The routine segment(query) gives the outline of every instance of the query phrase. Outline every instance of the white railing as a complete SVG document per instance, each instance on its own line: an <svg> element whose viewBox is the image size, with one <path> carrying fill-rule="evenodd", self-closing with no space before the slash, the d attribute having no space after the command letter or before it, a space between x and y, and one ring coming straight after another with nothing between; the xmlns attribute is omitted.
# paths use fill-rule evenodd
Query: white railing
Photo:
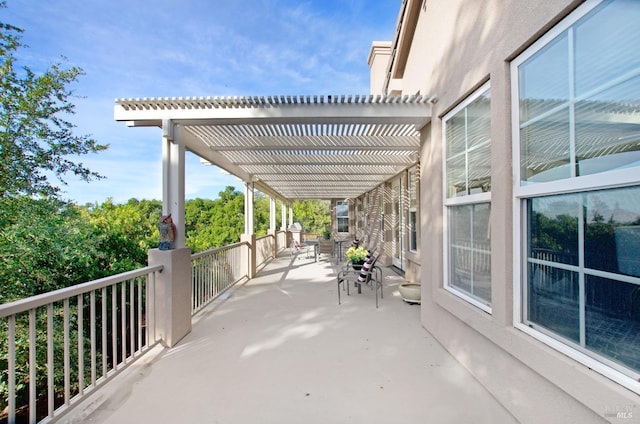
<svg viewBox="0 0 640 424"><path fill-rule="evenodd" d="M258 268L265 264L267 260L273 258L275 254L275 237L272 235L268 235L256 238L256 267Z"/></svg>
<svg viewBox="0 0 640 424"><path fill-rule="evenodd" d="M0 305L0 357L7 357L7 374L0 379L0 396L0 411L5 410L7 423L46 420L61 416L68 409L131 363L158 341L155 326L155 275L162 271L162 266L152 266Z"/></svg>
<svg viewBox="0 0 640 424"><path fill-rule="evenodd" d="M278 250L277 254L278 254L288 247L287 238L287 232L285 231L279 231L276 233Z"/></svg>
<svg viewBox="0 0 640 424"><path fill-rule="evenodd" d="M194 315L226 290L238 282L248 277L247 263L249 244L243 242L191 255L192 269L192 315Z"/></svg>

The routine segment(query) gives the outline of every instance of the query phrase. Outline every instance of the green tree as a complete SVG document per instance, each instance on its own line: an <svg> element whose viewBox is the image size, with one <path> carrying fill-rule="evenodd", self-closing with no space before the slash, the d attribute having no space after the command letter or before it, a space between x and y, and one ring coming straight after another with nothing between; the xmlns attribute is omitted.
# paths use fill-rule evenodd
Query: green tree
<svg viewBox="0 0 640 424"><path fill-rule="evenodd" d="M64 176L70 173L86 181L102 177L80 163L73 162L72 157L101 151L107 148L88 136L78 136L73 133L75 126L65 117L75 113L75 106L69 99L75 94L67 87L83 73L78 67L65 68L59 63L54 64L39 75L26 66L18 67L16 54L23 45L20 40L23 30L12 25L0 22L0 197L22 194L58 195L60 189L49 180L48 175L54 174L61 184L66 184ZM0 9L7 7L5 1L0 1Z"/></svg>
<svg viewBox="0 0 640 424"><path fill-rule="evenodd" d="M293 206L293 211L294 221L300 222L305 233L321 234L325 229L329 227L331 222L330 210L330 201L312 200L305 200L303 201L294 201Z"/></svg>
<svg viewBox="0 0 640 424"><path fill-rule="evenodd" d="M94 279L104 275L100 265L103 260L103 254L99 249L102 237L88 221L82 218L75 207L55 199L35 199L25 196L0 198L0 280L2 287L0 294L0 303L6 302L43 293Z"/></svg>
<svg viewBox="0 0 640 424"><path fill-rule="evenodd" d="M156 247L159 239L157 224L162 208L161 202L156 200L144 200L130 199L126 204L116 204L110 199L100 205L81 208L83 217L93 226L95 232L98 236L97 248L100 252L101 268L105 276L133 270L147 265L147 253L150 248Z"/></svg>
<svg viewBox="0 0 640 424"><path fill-rule="evenodd" d="M244 230L244 195L236 190L231 186L227 186L225 190L219 193L219 198L215 200L194 199L186 202L185 209L186 245L190 247L194 253L239 242L240 236Z"/></svg>
<svg viewBox="0 0 640 424"><path fill-rule="evenodd" d="M263 236L267 234L269 228L270 220L270 199L266 196L260 193L256 193L254 201L254 231L257 236Z"/></svg>

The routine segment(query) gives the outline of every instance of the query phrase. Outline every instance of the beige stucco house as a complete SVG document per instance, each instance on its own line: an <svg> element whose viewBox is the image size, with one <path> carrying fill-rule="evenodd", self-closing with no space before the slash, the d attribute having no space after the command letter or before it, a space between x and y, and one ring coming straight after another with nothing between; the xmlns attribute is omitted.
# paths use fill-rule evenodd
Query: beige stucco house
<svg viewBox="0 0 640 424"><path fill-rule="evenodd" d="M640 48L640 1L412 0L403 1L395 40L373 44L370 57L373 93L433 96L430 122L420 129L419 174L419 205L409 203L402 218L411 223L412 206L419 214L418 246L405 239L406 275L418 275L422 285L422 323L486 388L522 422L590 422L596 415L617 422L640 420ZM532 416L531 404L539 405Z"/></svg>

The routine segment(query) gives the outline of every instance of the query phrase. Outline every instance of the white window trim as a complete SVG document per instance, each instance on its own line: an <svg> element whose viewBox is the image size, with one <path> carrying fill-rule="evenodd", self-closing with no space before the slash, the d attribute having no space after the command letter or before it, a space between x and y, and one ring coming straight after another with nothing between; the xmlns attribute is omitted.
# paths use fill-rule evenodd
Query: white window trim
<svg viewBox="0 0 640 424"><path fill-rule="evenodd" d="M351 211L350 202L348 201L336 201L336 232L340 234L349 234L352 228L351 221ZM347 209L347 216L338 216L337 211L337 207L338 205L342 206L345 205L346 203ZM339 223L339 219L344 219L346 218L347 220L347 226L348 230L346 232L342 231L339 231L340 228Z"/></svg>
<svg viewBox="0 0 640 424"><path fill-rule="evenodd" d="M407 221L410 226L411 224L411 213L415 211L415 236L416 248L412 250L411 242L412 230L409 226L408 251L412 253L417 253L420 242L419 237L420 229L419 220L419 197L418 170L418 166L413 166L408 169L408 181L407 183L409 200L408 203L409 204ZM411 189L412 183L414 186L414 191L413 195L416 199L412 199ZM415 206L411 206L411 201L415 201Z"/></svg>
<svg viewBox="0 0 640 424"><path fill-rule="evenodd" d="M512 135L513 193L513 239L514 245L513 288L513 326L550 347L562 353L640 395L640 381L634 379L627 374L617 370L612 366L605 364L606 358L601 362L561 341L523 323L523 301L526 294L524 287L525 270L523 268L524 252L526 248L526 209L524 205L529 197L534 197L620 187L638 184L637 169L626 169L597 174L575 177L562 180L525 185L521 185L520 148L519 91L519 66L605 0L588 0L570 15L554 27L511 62Z"/></svg>
<svg viewBox="0 0 640 424"><path fill-rule="evenodd" d="M488 91L491 88L488 80L442 118L442 158L443 180L443 270L443 288L447 291L489 314L492 314L492 306L484 303L449 284L449 227L448 210L450 206L467 205L481 203L491 203L491 192L472 194L447 198L447 185L446 122L452 117Z"/></svg>

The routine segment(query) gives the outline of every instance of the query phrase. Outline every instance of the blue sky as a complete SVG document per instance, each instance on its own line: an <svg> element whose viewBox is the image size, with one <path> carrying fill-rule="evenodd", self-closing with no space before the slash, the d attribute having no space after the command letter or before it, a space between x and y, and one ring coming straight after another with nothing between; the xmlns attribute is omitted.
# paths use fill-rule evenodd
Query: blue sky
<svg viewBox="0 0 640 424"><path fill-rule="evenodd" d="M24 28L22 41L30 47L18 51L19 65L29 65L36 72L66 58L66 66L79 66L86 72L73 87L76 94L76 115L71 119L77 126L77 134L89 134L98 141L111 146L105 153L78 158L81 162L105 176L105 180L86 183L67 176L68 185L63 187L64 197L77 203L98 202L111 198L117 203L132 199L161 199L161 132L154 128L128 128L112 119L115 98L331 94L367 94L369 90L368 52L373 41L392 40L401 0L153 0L7 0L7 8L0 10L0 21ZM197 157L189 155L187 162L186 193L188 198L213 198L228 185L243 187L241 182L215 168L201 165Z"/></svg>

